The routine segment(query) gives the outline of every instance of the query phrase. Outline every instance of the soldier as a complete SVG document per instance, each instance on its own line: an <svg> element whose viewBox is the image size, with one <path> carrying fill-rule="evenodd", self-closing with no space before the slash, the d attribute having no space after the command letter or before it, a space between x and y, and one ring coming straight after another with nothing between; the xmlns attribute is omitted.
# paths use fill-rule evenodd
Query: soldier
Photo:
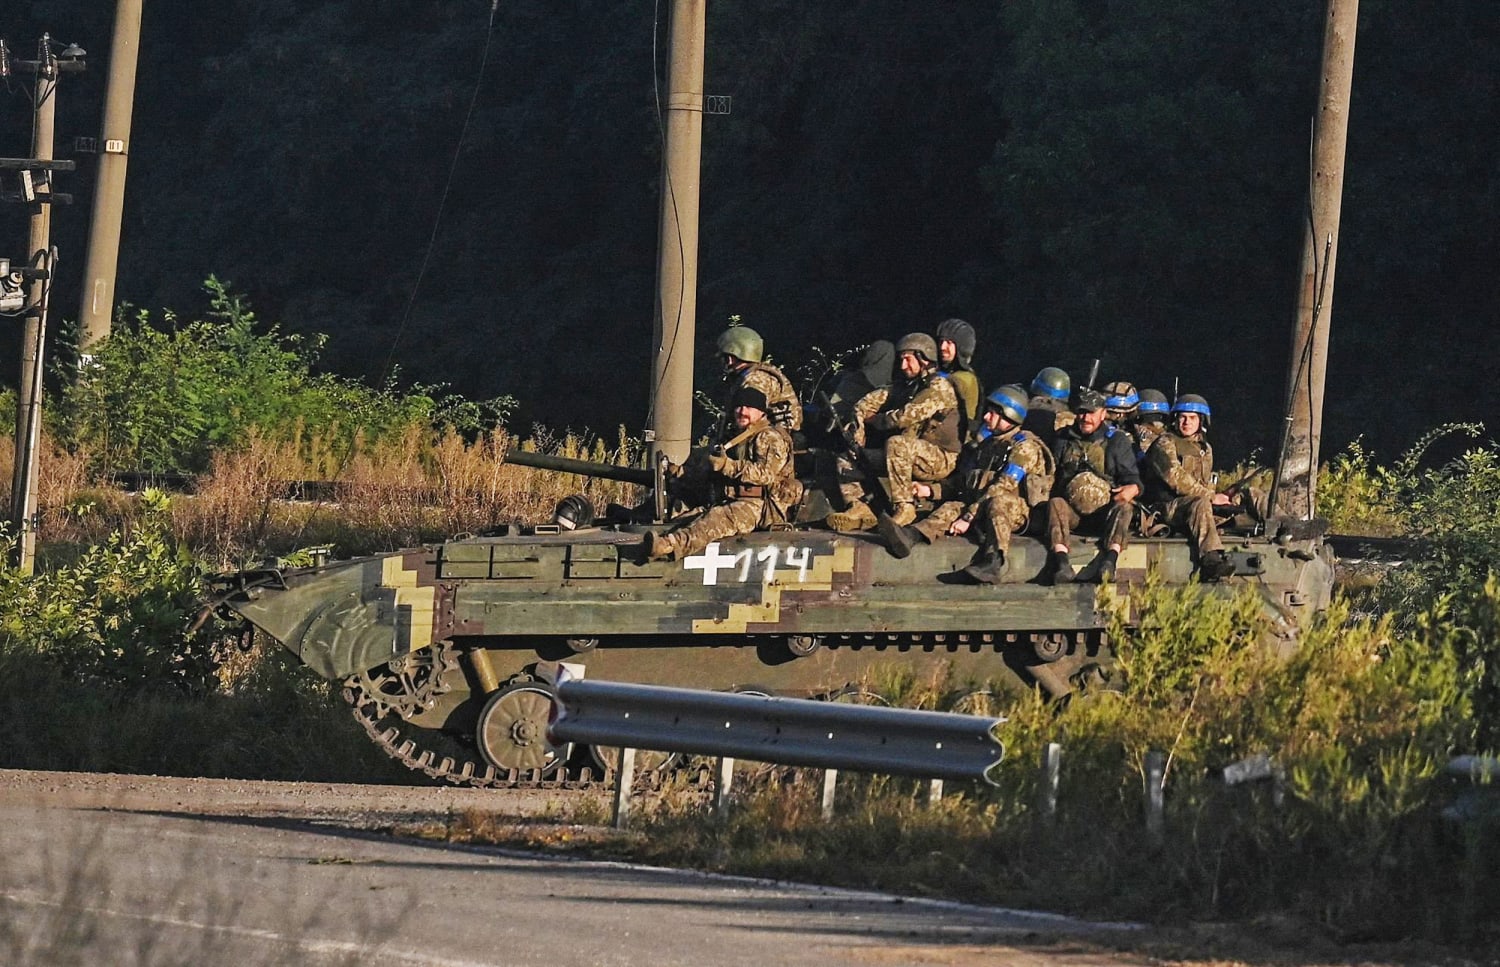
<svg viewBox="0 0 1500 967"><path fill-rule="evenodd" d="M1048 366L1039 371L1030 386L1031 397L1028 402L1028 418L1023 428L1039 438L1050 447L1055 443L1059 431L1073 422L1073 416L1068 407L1071 384L1069 374L1057 367Z"/></svg>
<svg viewBox="0 0 1500 967"><path fill-rule="evenodd" d="M938 348L938 372L954 385L955 393L962 405L963 421L960 429L963 440L979 425L979 410L983 394L981 384L972 367L972 359L977 340L975 329L963 319L952 318L938 324L934 335Z"/></svg>
<svg viewBox="0 0 1500 967"><path fill-rule="evenodd" d="M912 332L897 343L898 365L903 378L889 389L876 389L859 400L848 436L856 447L861 448L863 460L887 477L892 506L892 517L900 527L915 521L912 482L942 480L952 472L961 443L959 435L959 405L952 384L936 372L937 345L930 335ZM827 524L838 531L868 530L878 523L867 503L864 480L855 480L840 486L847 510L828 515ZM848 458L841 458L845 474L858 470ZM867 438L877 442L864 450Z"/></svg>
<svg viewBox="0 0 1500 967"><path fill-rule="evenodd" d="M852 419L854 407L860 399L874 390L888 387L892 384L895 362L895 348L893 343L887 340L876 340L862 350L857 367L846 367L840 374L828 396L828 400L841 423Z"/></svg>
<svg viewBox="0 0 1500 967"><path fill-rule="evenodd" d="M981 418L990 435L966 444L953 479L956 483L913 484L917 495L941 501L935 511L913 526L899 527L890 516L881 515L879 529L894 557L905 558L919 539L930 543L943 536L974 534L981 546L975 560L964 572L979 583L997 583L1004 574L1011 536L1024 530L1034 507L1047 502L1055 469L1051 452L1037 439L1020 428L1028 413L1025 390L1016 384L998 388L988 398ZM977 532L973 526L976 520L982 523Z"/></svg>
<svg viewBox="0 0 1500 967"><path fill-rule="evenodd" d="M663 536L653 532L647 536L649 559L680 558L702 551L711 542L787 521L789 511L801 498L801 486L792 469L793 444L788 430L768 420L769 404L763 392L755 387L740 386L732 400L735 436L705 457L713 478L716 502L699 517Z"/></svg>
<svg viewBox="0 0 1500 967"><path fill-rule="evenodd" d="M1048 506L1048 536L1051 553L1050 571L1053 584L1080 581L1104 583L1113 580L1119 554L1126 546L1134 513L1134 502L1142 487L1134 449L1130 436L1107 422L1106 395L1089 387L1081 387L1074 393L1072 407L1077 423L1062 430L1054 447L1061 495L1052 497ZM1081 527L1103 531L1102 549L1081 574L1075 574L1069 559L1070 532Z"/></svg>
<svg viewBox="0 0 1500 967"><path fill-rule="evenodd" d="M887 340L878 340L863 348L857 365L842 368L828 393L819 393L815 404L804 412L810 445L837 451L842 445L841 428L853 420L855 406L861 398L876 389L889 387L892 381L895 358L894 344Z"/></svg>
<svg viewBox="0 0 1500 967"><path fill-rule="evenodd" d="M1139 392L1139 404L1132 433L1135 439L1139 459L1143 462L1153 443L1164 431L1170 408L1168 401L1164 393L1155 389L1144 389Z"/></svg>
<svg viewBox="0 0 1500 967"><path fill-rule="evenodd" d="M1204 433L1211 419L1211 412L1206 400L1197 394L1183 394L1172 406L1174 425L1156 439L1148 453L1145 470L1148 501L1157 508L1169 527L1189 534L1199 558L1198 572L1203 580L1216 581L1233 574L1234 567L1225 554L1215 521L1214 506L1230 506L1234 502L1229 495L1216 493L1213 483L1213 453Z"/></svg>
<svg viewBox="0 0 1500 967"><path fill-rule="evenodd" d="M1139 410L1140 398L1133 383L1121 379L1106 384L1103 388L1107 418L1116 428L1129 432Z"/></svg>
<svg viewBox="0 0 1500 967"><path fill-rule="evenodd" d="M795 389L788 377L777 367L764 361L764 345L762 337L751 327L735 325L721 333L716 344L729 387L728 395L732 398L740 386L756 388L766 397L769 405L768 416L772 422L793 432L801 430L803 418L802 408ZM716 435L715 442L721 442L731 423L731 415L727 410L720 422L720 434Z"/></svg>

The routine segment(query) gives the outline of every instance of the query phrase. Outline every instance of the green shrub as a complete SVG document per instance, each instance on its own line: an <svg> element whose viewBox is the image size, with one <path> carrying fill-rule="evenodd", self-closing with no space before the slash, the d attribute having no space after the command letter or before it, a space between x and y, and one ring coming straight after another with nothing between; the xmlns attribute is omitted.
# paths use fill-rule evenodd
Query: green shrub
<svg viewBox="0 0 1500 967"><path fill-rule="evenodd" d="M94 454L102 471L199 472L207 468L214 452L242 447L252 430L271 440L319 440L347 455L359 444L402 434L409 426L448 426L470 434L495 426L510 410L509 398L474 403L444 393L440 386L418 386L401 393L391 381L377 390L335 375L313 372L326 337L310 339L284 333L274 325L264 330L246 302L212 276L205 284L210 298L208 318L184 324L169 311L157 322L145 310L119 321L109 339L97 346L85 377L65 387L54 420L62 437Z"/></svg>

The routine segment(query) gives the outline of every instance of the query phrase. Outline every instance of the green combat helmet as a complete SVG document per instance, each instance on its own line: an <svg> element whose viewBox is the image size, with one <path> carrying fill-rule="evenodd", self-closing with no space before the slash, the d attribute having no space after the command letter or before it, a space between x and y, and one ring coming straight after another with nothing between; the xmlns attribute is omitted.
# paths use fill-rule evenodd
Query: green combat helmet
<svg viewBox="0 0 1500 967"><path fill-rule="evenodd" d="M1185 413L1194 413L1200 415L1202 428L1206 429L1210 426L1211 418L1211 410L1205 398L1196 394L1181 394L1172 407L1172 414Z"/></svg>
<svg viewBox="0 0 1500 967"><path fill-rule="evenodd" d="M909 352L916 354L930 364L937 362L939 353L936 342L932 336L922 332L914 332L905 336L897 343L896 350L898 358L901 354Z"/></svg>
<svg viewBox="0 0 1500 967"><path fill-rule="evenodd" d="M748 326L732 326L719 335L716 345L718 353L751 363L761 363L764 357L764 342L759 333Z"/></svg>
<svg viewBox="0 0 1500 967"><path fill-rule="evenodd" d="M1067 373L1060 368L1049 366L1039 371L1030 386L1031 393L1035 396L1047 397L1059 401L1068 399L1071 388L1071 382Z"/></svg>
<svg viewBox="0 0 1500 967"><path fill-rule="evenodd" d="M1024 423L1029 413L1027 396L1022 387L1012 384L998 388L989 395L986 402L987 407L997 410L1010 422L1017 425Z"/></svg>

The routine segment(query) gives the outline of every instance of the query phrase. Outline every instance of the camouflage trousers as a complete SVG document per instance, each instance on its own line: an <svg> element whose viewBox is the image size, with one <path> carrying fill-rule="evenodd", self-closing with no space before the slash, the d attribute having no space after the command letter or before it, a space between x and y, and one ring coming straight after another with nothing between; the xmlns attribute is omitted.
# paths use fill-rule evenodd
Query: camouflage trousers
<svg viewBox="0 0 1500 967"><path fill-rule="evenodd" d="M667 534L664 539L671 549L673 559L679 560L689 555L699 553L711 543L724 538L752 532L760 525L765 507L765 498L747 497L711 507L692 522Z"/></svg>
<svg viewBox="0 0 1500 967"><path fill-rule="evenodd" d="M896 505L913 502L913 481L931 482L944 479L954 471L958 454L948 452L927 441L905 436L894 436L887 440L884 449L866 451L868 461L878 465L883 463L885 475L888 479L891 502ZM841 483L841 492L846 502L862 500L869 489L861 482Z"/></svg>
<svg viewBox="0 0 1500 967"><path fill-rule="evenodd" d="M1121 549L1128 545L1130 530L1134 515L1134 504L1112 501L1098 510L1086 515L1080 515L1064 497L1053 497L1047 505L1047 526L1049 549L1058 546L1071 546L1070 535L1074 530L1086 530L1102 535L1102 545L1118 544Z"/></svg>
<svg viewBox="0 0 1500 967"><path fill-rule="evenodd" d="M1008 552L1012 535L1024 531L1029 520L1030 510L1019 494L1009 491L999 491L986 497L980 504L980 516L976 518L968 534L985 546L993 546L1003 554ZM913 526L930 541L935 541L947 534L949 528L963 513L965 505L962 501L946 501Z"/></svg>
<svg viewBox="0 0 1500 967"><path fill-rule="evenodd" d="M1185 532L1191 537L1199 555L1223 549L1223 544L1218 531L1211 498L1207 496L1194 497L1178 497L1167 502L1160 510L1162 520L1175 532Z"/></svg>

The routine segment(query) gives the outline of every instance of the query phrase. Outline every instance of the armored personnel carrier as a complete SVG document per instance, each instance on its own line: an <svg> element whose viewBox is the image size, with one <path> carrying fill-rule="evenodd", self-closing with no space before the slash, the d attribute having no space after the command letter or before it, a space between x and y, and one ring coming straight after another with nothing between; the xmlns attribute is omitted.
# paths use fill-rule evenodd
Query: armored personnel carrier
<svg viewBox="0 0 1500 967"><path fill-rule="evenodd" d="M316 674L342 682L345 696L371 738L401 762L441 780L478 785L507 785L555 779L567 760L584 761L582 750L553 749L545 739L559 663L578 665L589 678L871 702L892 669L959 683L970 689L959 709L1038 685L1054 695L1067 694L1080 674L1111 661L1095 586L1038 584L1047 550L1031 538L1015 538L1008 576L997 586L960 583L975 547L959 537L919 546L907 559L896 560L874 536L804 529L757 533L713 544L682 561L648 561L642 544L654 524L595 525L585 514L584 526L518 529L306 568L253 570L218 579L214 600L221 614L246 621L287 648ZM1218 586L1227 594L1248 586L1260 594L1281 647L1293 647L1302 619L1329 603L1334 562L1320 539L1285 528L1269 536L1226 537L1235 574ZM1153 568L1169 582L1187 583L1195 568L1185 539L1139 539L1123 553L1115 580L1138 583ZM645 481L650 471L590 465L527 453L511 460ZM1075 564L1083 565L1094 549L1080 541ZM607 765L607 750L595 750L594 762Z"/></svg>

